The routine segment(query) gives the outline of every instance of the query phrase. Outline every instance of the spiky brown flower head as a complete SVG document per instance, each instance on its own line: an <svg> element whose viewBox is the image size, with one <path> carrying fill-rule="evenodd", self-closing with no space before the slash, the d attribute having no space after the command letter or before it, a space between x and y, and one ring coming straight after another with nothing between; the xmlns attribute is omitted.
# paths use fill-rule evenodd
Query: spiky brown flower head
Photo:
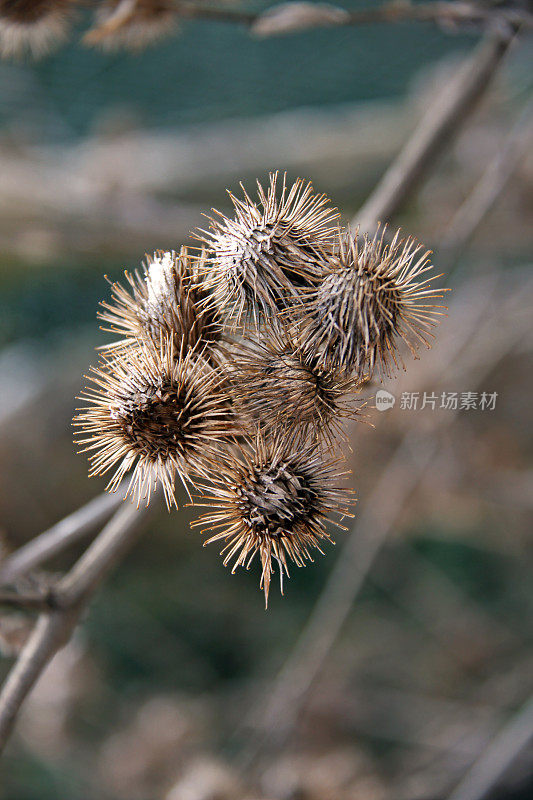
<svg viewBox="0 0 533 800"><path fill-rule="evenodd" d="M220 219L211 219L210 231L198 231L197 237L209 247L212 256L207 275L207 284L211 287L220 307L226 311L233 327L238 327L243 322L254 322L256 327L262 319L274 317L283 308L298 301L302 289L316 286L323 277L328 266L328 255L338 214L326 196L313 194L312 184L298 178L289 189L285 173L281 179L281 187L278 192L278 172L270 174L269 186L267 190L257 181L258 202L254 202L241 185L244 196L243 201L228 192L235 209L235 217L229 218L214 209Z"/></svg>
<svg viewBox="0 0 533 800"><path fill-rule="evenodd" d="M158 251L146 257L143 276L137 271L133 274L125 272L128 288L116 282L111 285L112 302L101 302L104 312L99 312L98 318L109 325L104 330L120 334L123 338L101 348L111 350L134 344L140 338L148 338L158 343L161 335L173 337L174 351L177 357L192 349L217 363L217 348L222 336L222 319L210 294L202 285L200 274L204 268L206 256L205 251L198 256L193 255L183 247L178 255L173 251Z"/></svg>
<svg viewBox="0 0 533 800"><path fill-rule="evenodd" d="M342 436L342 421L347 418L355 418L359 411L356 395L359 388L358 381L348 374L321 364L313 351L309 350L286 330L269 330L260 340L249 339L235 344L229 353L226 364L237 409L244 418L251 419L263 429L269 432L280 428L299 429L304 433L323 440L332 447L336 436Z"/></svg>
<svg viewBox="0 0 533 800"><path fill-rule="evenodd" d="M267 605L271 579L276 561L279 569L281 590L283 594L283 575L288 574L288 561L304 567L306 560L312 561L312 549L320 551L322 542L332 538L325 525L328 520L345 531L345 526L330 519L330 513L340 517L353 516L350 510L354 503L351 490L339 487L337 483L348 473L339 471L337 461L325 461L318 443L308 444L301 435L280 433L270 438L257 431L254 438L248 439L239 451L232 452L223 468L213 476L211 486L195 505L206 506L211 509L191 525L201 527L203 533L212 534L205 544L221 541L226 543L222 550L225 565L233 561L232 573L241 565L248 569L257 553L261 562L261 584Z"/></svg>
<svg viewBox="0 0 533 800"><path fill-rule="evenodd" d="M171 0L105 0L98 8L96 16L96 25L84 36L84 42L90 45L98 45L108 49L115 49L124 48L134 50L139 50L175 31L176 16L176 3Z"/></svg>
<svg viewBox="0 0 533 800"><path fill-rule="evenodd" d="M44 55L55 45L65 38L70 22L70 13L75 0L0 0L0 55L4 57L18 56L28 53L36 57Z"/></svg>
<svg viewBox="0 0 533 800"><path fill-rule="evenodd" d="M429 347L433 329L443 312L443 306L432 301L442 297L445 290L432 287L430 282L437 277L429 274L433 268L429 258L431 251L427 251L412 236L402 240L398 229L389 243L385 238L386 228L380 226L373 238L355 233L339 230L332 268L317 289L309 295L308 308L299 334L316 353L320 363L351 371L362 379L372 375L376 365L387 376L404 364L397 347L402 339L415 357L420 343Z"/></svg>
<svg viewBox="0 0 533 800"><path fill-rule="evenodd" d="M162 338L158 346L150 340L113 352L88 376L92 383L80 396L87 404L74 419L74 425L78 427L77 444L86 445L81 452L90 451L91 475L99 475L115 469L106 490L115 491L126 474L132 472L127 492L139 504L144 499L148 505L152 489L161 481L168 508L175 504L175 474L179 476L185 488L199 477L207 478L210 467L219 464L228 438L239 432L224 390L222 376L201 357L192 351L176 358L172 337Z"/></svg>

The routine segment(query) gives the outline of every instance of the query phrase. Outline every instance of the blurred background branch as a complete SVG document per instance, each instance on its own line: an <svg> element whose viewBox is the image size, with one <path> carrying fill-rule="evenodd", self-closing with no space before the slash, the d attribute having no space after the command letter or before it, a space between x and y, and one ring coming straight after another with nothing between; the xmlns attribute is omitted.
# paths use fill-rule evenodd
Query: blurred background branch
<svg viewBox="0 0 533 800"><path fill-rule="evenodd" d="M56 585L48 589L47 596L50 609L40 615L35 627L5 683L0 694L0 752L4 749L23 703L43 671L60 648L67 643L86 605L99 585L130 545L139 528L146 511L140 510L128 502L120 508L83 555Z"/></svg>
<svg viewBox="0 0 533 800"><path fill-rule="evenodd" d="M530 698L498 733L496 737L480 755L466 775L450 796L448 800L483 800L496 785L501 777L511 766L522 750L526 748L533 737L533 698Z"/></svg>
<svg viewBox="0 0 533 800"><path fill-rule="evenodd" d="M514 172L522 162L533 139L533 109L530 102L522 112L517 122L499 145L497 150L479 181L456 211L443 236L439 252L447 262L453 264L459 257L485 217L506 187Z"/></svg>
<svg viewBox="0 0 533 800"><path fill-rule="evenodd" d="M436 160L473 111L477 102L483 95L497 70L511 43L512 35L494 36L481 44L470 60L459 69L453 80L447 81L418 127L387 171L374 191L355 217L354 222L363 231L372 230L379 221L385 222L401 207L424 178L428 170L434 167Z"/></svg>
<svg viewBox="0 0 533 800"><path fill-rule="evenodd" d="M89 534L103 521L112 514L115 509L125 499L122 490L112 494L105 493L98 496L14 552L6 556L0 566L0 584L11 584L44 563Z"/></svg>
<svg viewBox="0 0 533 800"><path fill-rule="evenodd" d="M210 7L178 0L176 7L178 15L184 18L229 22L250 26L253 33L260 36L281 35L316 27L366 25L378 23L429 22L452 27L464 25L517 26L531 27L533 23L533 14L526 8L501 5L488 5L478 2L443 2L413 3L408 0L394 0L371 7L347 11L332 5L307 2L289 2L276 5L263 12L255 13L234 9Z"/></svg>

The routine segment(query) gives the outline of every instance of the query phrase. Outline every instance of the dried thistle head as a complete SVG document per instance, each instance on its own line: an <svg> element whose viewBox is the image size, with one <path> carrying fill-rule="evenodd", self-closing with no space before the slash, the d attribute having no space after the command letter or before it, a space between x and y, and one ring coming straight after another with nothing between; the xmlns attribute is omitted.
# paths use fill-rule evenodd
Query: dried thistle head
<svg viewBox="0 0 533 800"><path fill-rule="evenodd" d="M309 350L285 330L272 330L262 340L248 340L235 345L230 352L227 367L237 408L243 416L253 420L265 430L275 430L280 427L299 428L304 433L310 433L315 438L322 437L332 446L336 435L342 434L341 420L355 417L358 410L353 394L359 389L357 381L345 373L321 364L313 351Z"/></svg>
<svg viewBox="0 0 533 800"><path fill-rule="evenodd" d="M393 369L403 365L398 349L399 340L404 340L414 357L419 344L430 346L429 338L444 306L431 302L443 296L445 290L432 288L430 284L434 277L428 274L432 268L429 258L430 254L412 236L401 240L399 229L388 244L385 239L386 227L382 227L371 240L366 235L360 238L349 231L339 231L338 242L334 251L334 265L319 287L309 295L309 306L300 331L308 346L314 350L321 363L352 371L362 378L367 374L371 375L377 363L383 374L390 375Z"/></svg>
<svg viewBox="0 0 533 800"><path fill-rule="evenodd" d="M161 336L172 336L175 355L182 355L194 348L208 358L215 355L216 345L221 336L221 318L210 295L202 286L199 274L205 262L205 252L198 257L191 254L183 247L178 255L174 252L157 251L151 256L147 255L142 277L137 270L134 274L125 273L130 288L125 288L119 283L112 283L112 303L102 302L103 312L98 313L99 318L110 326L106 330L122 334L124 338L102 349L113 349L134 344L138 338L148 338L158 342Z"/></svg>
<svg viewBox="0 0 533 800"><path fill-rule="evenodd" d="M230 436L238 432L222 384L222 377L206 361L192 352L176 358L172 337L161 338L159 346L150 341L120 350L105 359L98 368L92 368L91 385L79 398L87 402L73 421L78 429L77 444L86 445L81 452L90 451L91 475L103 474L114 468L115 472L106 488L115 492L126 473L132 471L127 493L139 503L144 499L149 502L152 489L161 481L168 508L176 504L174 493L176 472L186 488L198 476L206 477L210 466L219 463L222 456L220 450Z"/></svg>
<svg viewBox="0 0 533 800"><path fill-rule="evenodd" d="M73 0L0 0L0 55L4 57L19 56L27 52L36 57L44 55L57 43L65 38L69 25Z"/></svg>
<svg viewBox="0 0 533 800"><path fill-rule="evenodd" d="M258 181L258 203L252 200L241 185L244 195L243 201L229 193L235 209L235 216L231 219L216 211L220 219L211 219L210 231L200 231L198 237L208 246L212 256L207 278L220 307L227 311L235 326L243 320L253 319L256 324L261 317L274 315L288 304L298 300L302 287L315 286L322 278L328 263L327 251L332 241L333 226L338 217L337 211L331 207L327 196L313 194L312 185L299 179L288 189L285 173L281 180L281 188L278 196L278 172L270 174L269 188L265 191Z"/></svg>
<svg viewBox="0 0 533 800"><path fill-rule="evenodd" d="M350 490L340 488L335 484L347 473L338 471L337 462L325 461L317 444L308 445L301 436L280 434L267 439L258 431L254 440L249 440L241 450L230 455L224 467L212 477L212 488L196 505L204 505L212 508L191 525L201 527L203 533L213 533L205 544L218 541L226 542L222 552L225 556L224 565L233 562L233 573L240 565L248 569L257 553L261 562L261 584L267 605L271 579L276 561L279 568L281 589L283 592L283 575L288 573L288 561L293 561L298 566L304 566L307 560L312 561L311 549L321 551L321 541L332 539L325 525L331 512L341 517L352 516L350 508L353 504Z"/></svg>
<svg viewBox="0 0 533 800"><path fill-rule="evenodd" d="M107 49L127 48L133 50L138 50L167 35L175 30L176 14L176 4L171 0L106 0L99 6L96 17L96 25L85 35L84 42L90 45L99 45Z"/></svg>

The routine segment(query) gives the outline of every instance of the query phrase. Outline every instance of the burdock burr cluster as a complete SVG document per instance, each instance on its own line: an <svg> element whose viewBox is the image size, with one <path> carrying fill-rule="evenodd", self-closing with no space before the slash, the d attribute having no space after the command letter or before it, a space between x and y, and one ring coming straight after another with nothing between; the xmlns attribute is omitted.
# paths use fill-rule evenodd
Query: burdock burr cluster
<svg viewBox="0 0 533 800"><path fill-rule="evenodd" d="M107 329L120 337L102 349L102 357L81 397L87 405L76 415L77 443L90 453L91 475L113 472L107 487L112 492L122 483L137 504L149 502L152 490L160 483L169 509L176 506L176 475L194 504L210 509L192 524L223 543L224 564L249 567L258 553L261 564L261 585L267 598L276 562L281 582L291 560L301 567L330 535L325 524L333 514L339 527L353 506L352 492L338 485L347 473L341 469L347 442L342 423L361 412L360 388L374 376L390 375L403 364L400 350L406 347L414 354L421 343L426 346L443 307L435 302L443 292L431 287L429 254L413 238L388 237L384 227L372 237L340 226L339 216L326 196L314 194L311 184L299 179L291 186L275 172L266 191L259 183L256 201L243 190L242 199L229 194L235 210L232 219L216 211L207 231L195 232L201 247L147 255L143 272L126 273L127 285L112 283L110 300L99 314Z"/></svg>

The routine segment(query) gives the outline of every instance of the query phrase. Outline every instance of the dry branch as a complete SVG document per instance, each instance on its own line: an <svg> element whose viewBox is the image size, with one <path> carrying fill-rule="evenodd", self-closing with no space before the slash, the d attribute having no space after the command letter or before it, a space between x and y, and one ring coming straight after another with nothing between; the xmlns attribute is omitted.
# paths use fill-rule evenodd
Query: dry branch
<svg viewBox="0 0 533 800"><path fill-rule="evenodd" d="M373 231L378 222L385 222L406 202L433 166L436 160L461 128L486 90L508 50L512 40L511 36L494 36L482 43L470 59L460 68L452 81L436 94L437 98L432 107L427 111L420 124L385 174L376 188L355 217L354 224L359 225L362 231Z"/></svg>
<svg viewBox="0 0 533 800"><path fill-rule="evenodd" d="M119 491L115 494L103 493L57 523L6 557L0 565L0 586L12 583L86 536L109 517L112 513L123 500L123 492Z"/></svg>
<svg viewBox="0 0 533 800"><path fill-rule="evenodd" d="M449 800L484 800L520 754L529 745L533 738L533 696L522 707L504 726L489 745L474 763L469 771L449 797Z"/></svg>
<svg viewBox="0 0 533 800"><path fill-rule="evenodd" d="M0 592L0 606L3 606L28 610L31 611L48 611L52 610L53 604L53 597L46 592L27 593L7 592Z"/></svg>
<svg viewBox="0 0 533 800"><path fill-rule="evenodd" d="M257 13L228 8L209 7L178 0L176 7L179 18L194 19L244 25L260 36L269 35L281 35L316 27L340 27L387 23L417 22L444 25L450 29L473 25L507 27L533 27L533 15L528 10L519 8L489 8L473 2L429 2L416 4L394 0L378 6L347 11L328 4L321 6L341 13L316 15L316 4L303 2L285 3L273 6L263 12ZM290 12L298 12L299 23L296 27ZM304 12L307 8L308 12L307 19Z"/></svg>
<svg viewBox="0 0 533 800"><path fill-rule="evenodd" d="M122 554L132 542L137 533L145 513L129 503L121 507L84 554L50 593L55 609L40 615L27 643L3 686L0 696L0 752L4 749L15 723L19 710L41 674L56 653L69 639L91 596Z"/></svg>
<svg viewBox="0 0 533 800"><path fill-rule="evenodd" d="M501 145L498 153L489 160L488 166L477 184L455 213L444 235L440 251L449 262L453 263L457 254L462 252L499 197L503 192L530 147L533 136L533 111L531 102L520 116L518 121Z"/></svg>

